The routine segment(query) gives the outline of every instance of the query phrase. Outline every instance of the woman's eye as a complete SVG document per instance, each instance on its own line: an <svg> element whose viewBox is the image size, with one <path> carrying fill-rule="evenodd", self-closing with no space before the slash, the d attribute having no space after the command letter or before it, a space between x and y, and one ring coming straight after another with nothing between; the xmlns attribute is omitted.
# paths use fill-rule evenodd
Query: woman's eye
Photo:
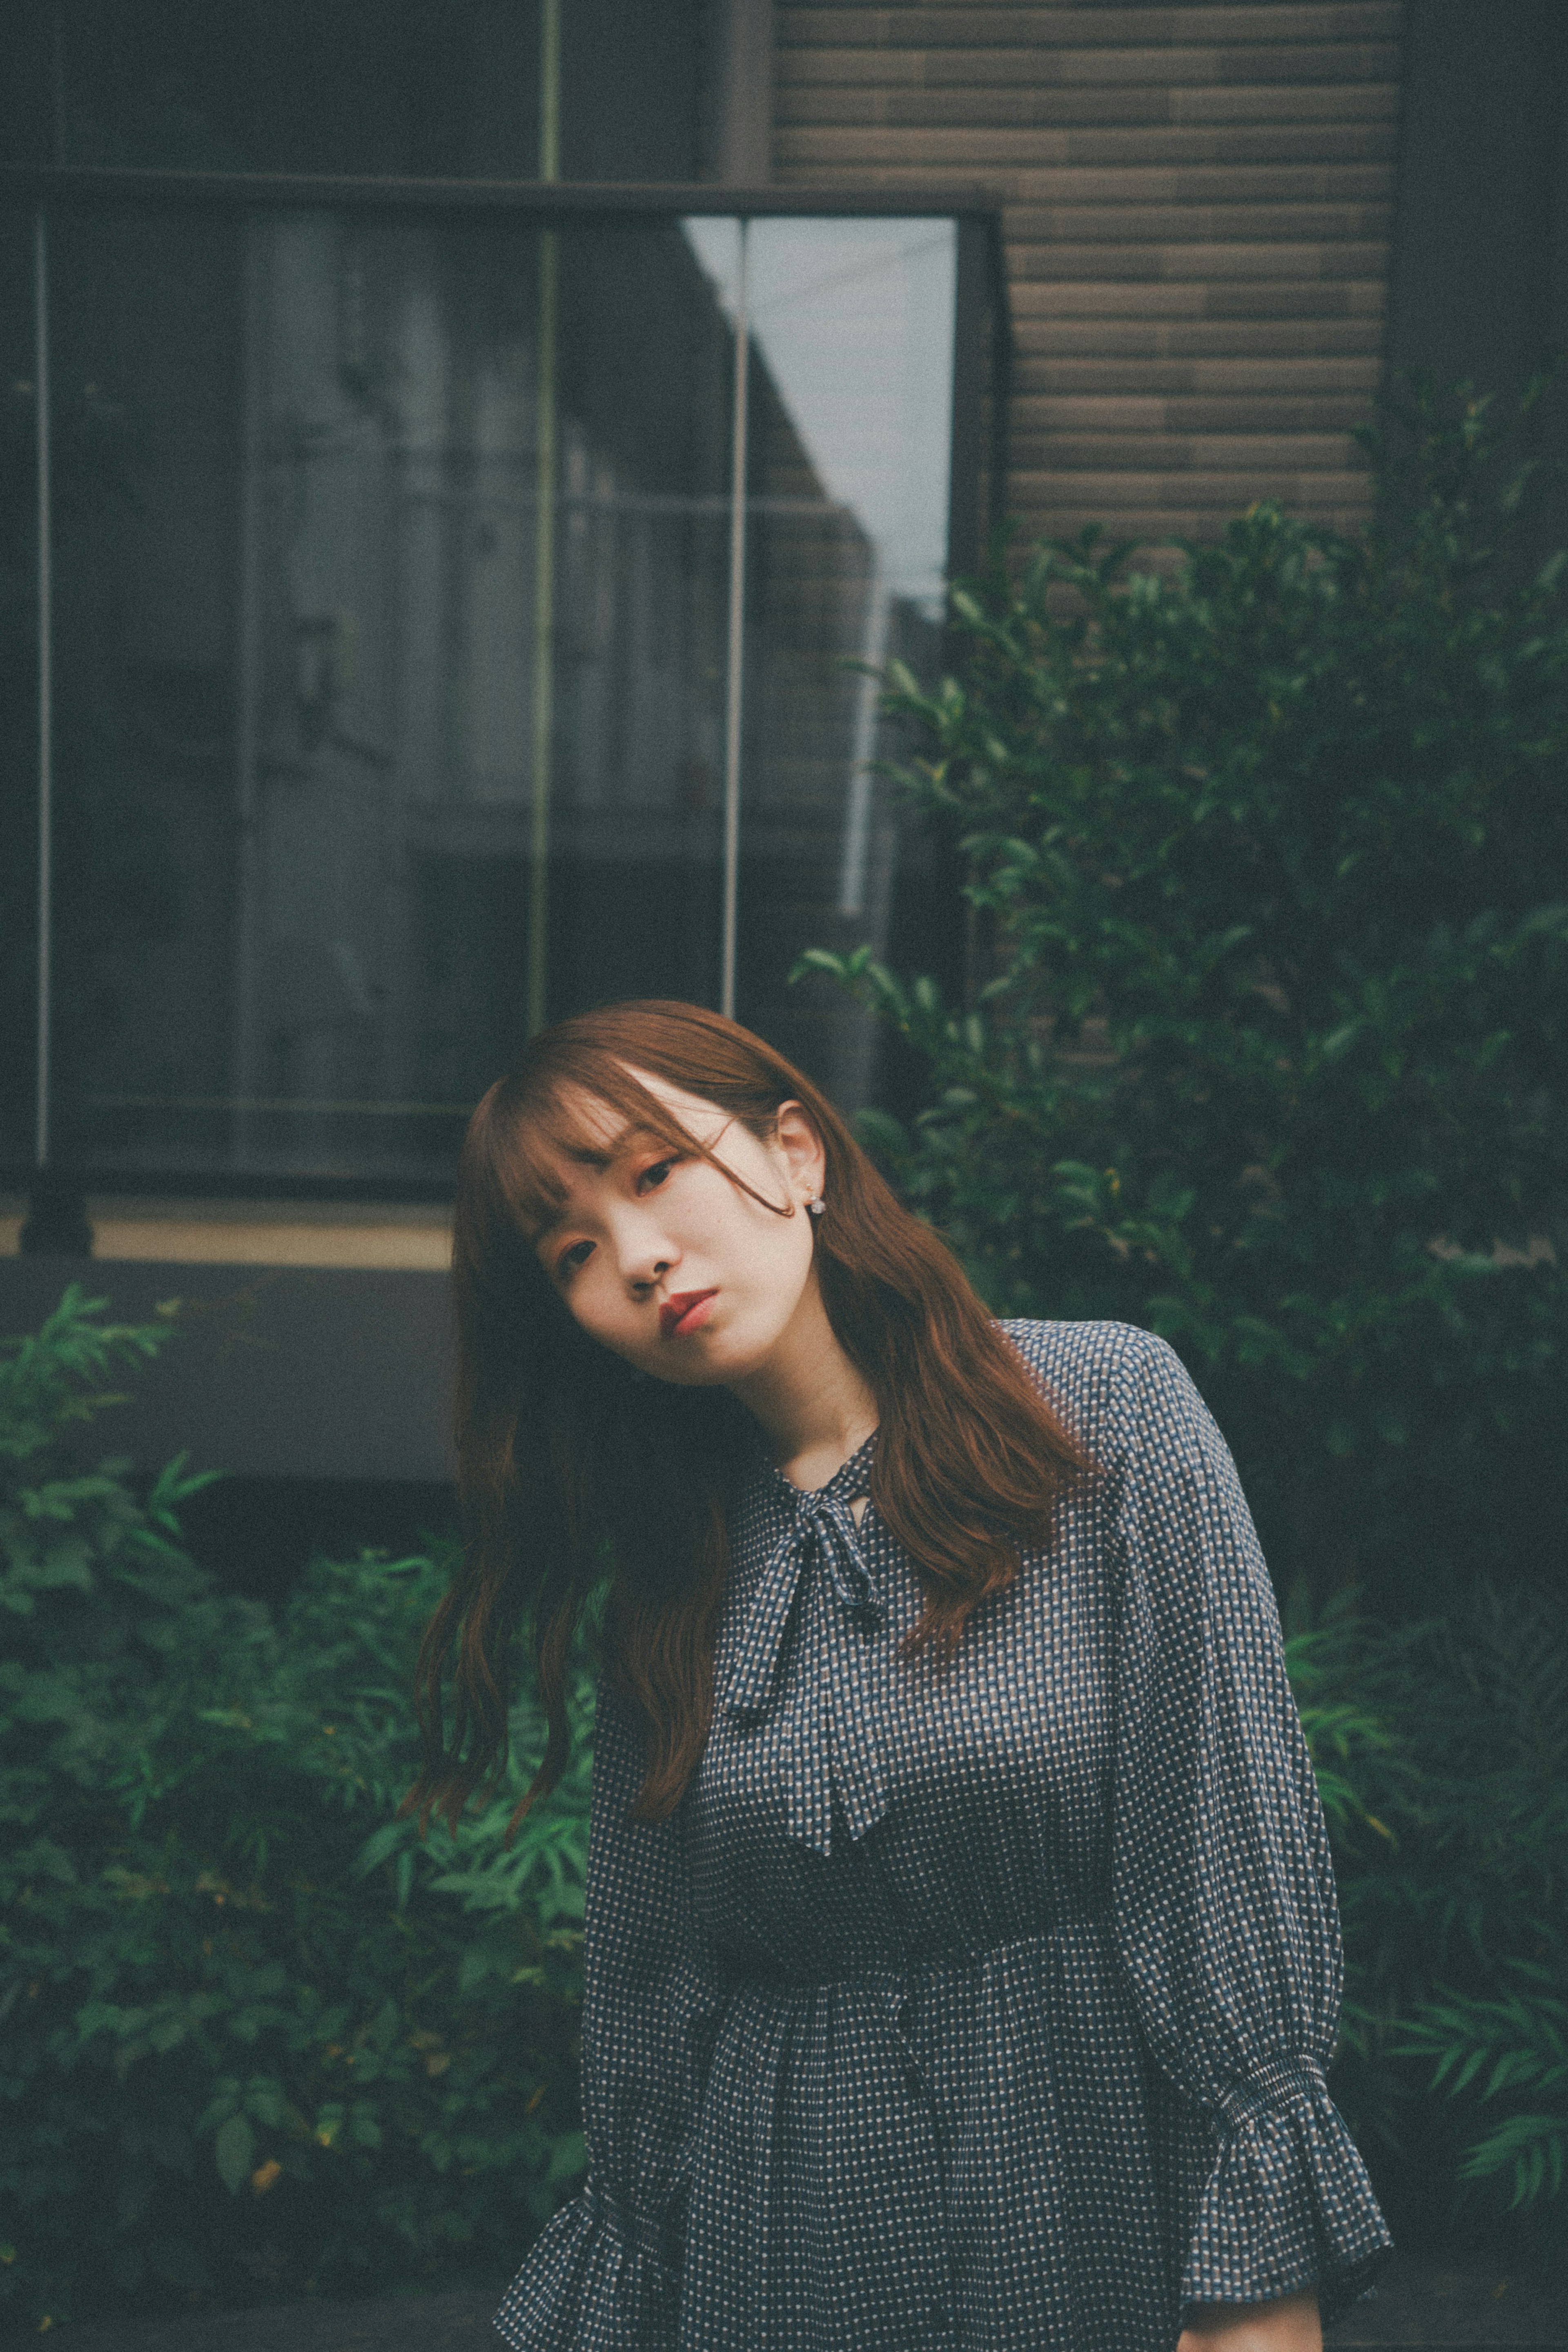
<svg viewBox="0 0 1568 2352"><path fill-rule="evenodd" d="M641 1172L637 1181L637 1189L641 1191L658 1188L665 1181L671 1170L675 1163L674 1159L666 1159L652 1165Z"/></svg>
<svg viewBox="0 0 1568 2352"><path fill-rule="evenodd" d="M591 1243L584 1241L572 1245L563 1253L557 1262L556 1271L559 1276L564 1276L578 1269L586 1260L593 1246Z"/></svg>

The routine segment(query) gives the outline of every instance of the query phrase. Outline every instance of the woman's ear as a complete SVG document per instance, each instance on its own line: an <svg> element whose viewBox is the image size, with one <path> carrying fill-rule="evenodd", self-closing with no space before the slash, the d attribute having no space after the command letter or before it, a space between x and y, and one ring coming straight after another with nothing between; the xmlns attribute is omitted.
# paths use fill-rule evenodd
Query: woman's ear
<svg viewBox="0 0 1568 2352"><path fill-rule="evenodd" d="M777 1115L776 1141L788 1165L792 1197L800 1202L822 1197L825 1171L825 1151L816 1127L802 1105L791 1099L781 1105Z"/></svg>

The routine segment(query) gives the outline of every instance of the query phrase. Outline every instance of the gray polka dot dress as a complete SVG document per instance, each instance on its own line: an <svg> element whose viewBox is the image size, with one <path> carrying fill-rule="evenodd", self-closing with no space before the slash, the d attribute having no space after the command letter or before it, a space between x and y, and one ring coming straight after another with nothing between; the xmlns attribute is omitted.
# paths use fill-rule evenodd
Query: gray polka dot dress
<svg viewBox="0 0 1568 2352"><path fill-rule="evenodd" d="M1228 1452L1168 1346L1124 1325L1016 1323L1006 1327L1096 1465L1011 1590L976 1612L947 1668L896 1656L922 1605L917 1578L872 1505L857 1530L848 1505L866 1489L875 1439L814 1495L760 1465L735 1511L731 1580L716 1642L715 1723L699 1773L668 1822L628 1822L643 1769L636 1736L607 1696L598 1722L588 1896L583 2074L590 2180L540 2236L496 2321L517 2352L1171 2352L1189 2303L1268 2300L1315 2284L1329 2315L1365 2287L1390 2242L1359 2158L1324 2086L1342 1983L1330 1857L1311 1768L1283 1671L1275 1601Z"/></svg>

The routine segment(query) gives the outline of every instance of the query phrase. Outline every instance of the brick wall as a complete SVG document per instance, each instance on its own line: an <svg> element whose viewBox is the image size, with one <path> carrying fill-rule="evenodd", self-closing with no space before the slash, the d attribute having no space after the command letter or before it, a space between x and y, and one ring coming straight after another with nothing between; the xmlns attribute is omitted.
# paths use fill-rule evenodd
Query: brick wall
<svg viewBox="0 0 1568 2352"><path fill-rule="evenodd" d="M1382 364L1402 22L1400 0L1266 0L1266 5L1155 5L1109 0L1092 5L872 5L777 0L774 176L786 184L985 184L1003 202L1018 355L1012 415L1010 507L1032 530L1065 532L1097 520L1119 535L1209 534L1249 501L1269 495L1315 519L1349 523L1366 512L1369 484L1346 428L1365 415Z"/></svg>

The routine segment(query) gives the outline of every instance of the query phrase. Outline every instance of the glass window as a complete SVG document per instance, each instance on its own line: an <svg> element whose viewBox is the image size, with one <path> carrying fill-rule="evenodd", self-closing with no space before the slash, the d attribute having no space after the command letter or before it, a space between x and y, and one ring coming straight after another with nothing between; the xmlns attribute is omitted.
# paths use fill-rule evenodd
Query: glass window
<svg viewBox="0 0 1568 2352"><path fill-rule="evenodd" d="M877 1091L873 1031L833 989L787 985L802 947L886 941L912 872L880 781L874 686L857 664L936 662L947 551L960 229L948 218L575 217L459 207L249 209L54 206L47 226L54 743L48 1106L51 1158L96 1181L446 1187L471 1105L542 1021L631 993L723 1002L727 905L736 924L735 1010L854 1105ZM4 499L6 940L3 1158L16 1168L31 1158L36 1107L36 692L37 560L32 221L13 209L1 247L11 387Z"/></svg>

